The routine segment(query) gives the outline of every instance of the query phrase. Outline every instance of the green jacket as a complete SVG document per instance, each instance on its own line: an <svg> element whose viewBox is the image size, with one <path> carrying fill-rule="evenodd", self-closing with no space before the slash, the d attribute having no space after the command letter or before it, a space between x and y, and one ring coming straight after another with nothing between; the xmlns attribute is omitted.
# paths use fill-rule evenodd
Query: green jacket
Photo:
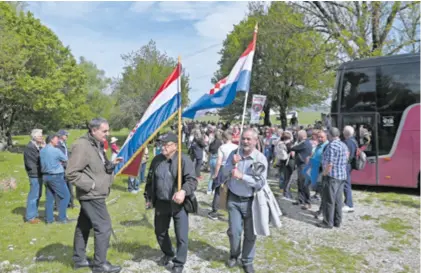
<svg viewBox="0 0 421 273"><path fill-rule="evenodd" d="M105 198L109 195L111 185L113 181L113 172L115 165L108 160L99 142L87 132L87 134L78 139L73 145L71 155L69 159L66 171L66 180L76 186L76 197L80 200L88 200Z"/></svg>

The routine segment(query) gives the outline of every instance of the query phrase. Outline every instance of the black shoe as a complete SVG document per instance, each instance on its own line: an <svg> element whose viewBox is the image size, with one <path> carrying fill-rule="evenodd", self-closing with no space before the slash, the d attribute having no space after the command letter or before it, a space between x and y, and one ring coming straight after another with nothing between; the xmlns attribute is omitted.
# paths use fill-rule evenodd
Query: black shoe
<svg viewBox="0 0 421 273"><path fill-rule="evenodd" d="M173 266L171 270L171 273L182 273L183 271L183 267L181 266Z"/></svg>
<svg viewBox="0 0 421 273"><path fill-rule="evenodd" d="M247 273L255 273L254 269L253 264L251 264L243 266L244 272Z"/></svg>
<svg viewBox="0 0 421 273"><path fill-rule="evenodd" d="M57 223L61 224L65 224L72 223L77 221L78 220L74 219L67 218L66 220L62 221L57 221Z"/></svg>
<svg viewBox="0 0 421 273"><path fill-rule="evenodd" d="M232 268L238 265L238 263L237 258L230 258L227 262L227 266L228 268Z"/></svg>
<svg viewBox="0 0 421 273"><path fill-rule="evenodd" d="M107 262L100 266L94 266L92 269L92 273L119 273L121 270L121 268L122 267L113 265L108 262Z"/></svg>
<svg viewBox="0 0 421 273"><path fill-rule="evenodd" d="M340 224L334 224L335 229L336 228L340 228Z"/></svg>
<svg viewBox="0 0 421 273"><path fill-rule="evenodd" d="M319 216L322 214L321 211L318 211L314 213L314 217L315 219L319 219Z"/></svg>
<svg viewBox="0 0 421 273"><path fill-rule="evenodd" d="M82 268L86 268L92 266L91 261L89 259L85 259L85 260L79 262L75 262L74 265L74 269L76 270Z"/></svg>
<svg viewBox="0 0 421 273"><path fill-rule="evenodd" d="M161 266L167 266L174 257L173 256L169 256L165 255L159 260L158 265Z"/></svg>
<svg viewBox="0 0 421 273"><path fill-rule="evenodd" d="M213 211L208 213L208 218L212 219L213 220L218 220L218 216L216 212Z"/></svg>
<svg viewBox="0 0 421 273"><path fill-rule="evenodd" d="M301 203L297 201L296 201L291 204L293 205L301 205Z"/></svg>
<svg viewBox="0 0 421 273"><path fill-rule="evenodd" d="M316 226L320 228L329 229L331 229L334 228L323 223L317 223Z"/></svg>

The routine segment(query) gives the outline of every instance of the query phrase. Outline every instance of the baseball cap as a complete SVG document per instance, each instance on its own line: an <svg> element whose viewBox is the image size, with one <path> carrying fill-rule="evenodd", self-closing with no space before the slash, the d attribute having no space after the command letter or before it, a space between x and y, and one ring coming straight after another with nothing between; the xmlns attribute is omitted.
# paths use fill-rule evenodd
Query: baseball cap
<svg viewBox="0 0 421 273"><path fill-rule="evenodd" d="M172 142L177 143L178 141L178 136L171 132L167 132L167 133L161 136L160 138L161 142L165 143Z"/></svg>
<svg viewBox="0 0 421 273"><path fill-rule="evenodd" d="M60 131L56 134L59 136L67 136L70 134L65 130L58 130Z"/></svg>

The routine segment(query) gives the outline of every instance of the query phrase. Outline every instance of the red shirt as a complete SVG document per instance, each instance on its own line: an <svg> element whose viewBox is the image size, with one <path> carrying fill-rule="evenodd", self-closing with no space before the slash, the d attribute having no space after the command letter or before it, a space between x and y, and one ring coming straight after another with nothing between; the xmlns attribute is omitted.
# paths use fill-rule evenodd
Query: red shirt
<svg viewBox="0 0 421 273"><path fill-rule="evenodd" d="M107 151L109 147L108 142L106 139L103 144L104 144L104 150Z"/></svg>

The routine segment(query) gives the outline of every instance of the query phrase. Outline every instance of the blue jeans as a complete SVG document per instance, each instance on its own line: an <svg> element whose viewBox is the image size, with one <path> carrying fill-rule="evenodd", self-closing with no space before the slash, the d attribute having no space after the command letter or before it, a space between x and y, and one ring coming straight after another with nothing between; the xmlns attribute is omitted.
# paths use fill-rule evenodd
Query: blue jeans
<svg viewBox="0 0 421 273"><path fill-rule="evenodd" d="M348 164L347 167L347 179L344 185L345 202L344 202L347 207L353 208L352 192L351 183L351 173L352 169L350 164Z"/></svg>
<svg viewBox="0 0 421 273"><path fill-rule="evenodd" d="M42 178L34 177L29 177L30 186L30 190L28 194L26 211L25 220L28 221L38 217L38 211L39 201L42 195Z"/></svg>
<svg viewBox="0 0 421 273"><path fill-rule="evenodd" d="M255 256L255 249L256 235L254 235L253 219L252 210L252 199L244 200L237 196L229 192L227 206L228 211L229 215L229 224L228 235L230 243L230 258L238 258L241 254L242 258L241 258L243 265L247 265L252 264ZM244 225L244 232L243 247L241 251L241 237L243 230L243 223Z"/></svg>
<svg viewBox="0 0 421 273"><path fill-rule="evenodd" d="M46 193L46 202L45 206L46 220L47 223L51 223L54 222L53 205L54 207L54 195L58 195L60 202L58 205L58 212L59 210L58 221L63 222L67 220L67 209L70 199L70 193L65 181L63 172L62 174L43 175L43 182L45 183Z"/></svg>
<svg viewBox="0 0 421 273"><path fill-rule="evenodd" d="M208 187L207 191L210 192L212 191L213 179L212 177L214 176L216 168L216 165L218 157L217 155L211 155L209 163L210 169L210 177L208 183Z"/></svg>
<svg viewBox="0 0 421 273"><path fill-rule="evenodd" d="M141 167L139 176L140 180L140 184L144 182L145 181L145 177L146 167L147 163L146 162L142 164Z"/></svg>
<svg viewBox="0 0 421 273"><path fill-rule="evenodd" d="M130 192L134 191L138 191L139 189L140 182L138 178L136 177L129 177L128 180L128 191Z"/></svg>

